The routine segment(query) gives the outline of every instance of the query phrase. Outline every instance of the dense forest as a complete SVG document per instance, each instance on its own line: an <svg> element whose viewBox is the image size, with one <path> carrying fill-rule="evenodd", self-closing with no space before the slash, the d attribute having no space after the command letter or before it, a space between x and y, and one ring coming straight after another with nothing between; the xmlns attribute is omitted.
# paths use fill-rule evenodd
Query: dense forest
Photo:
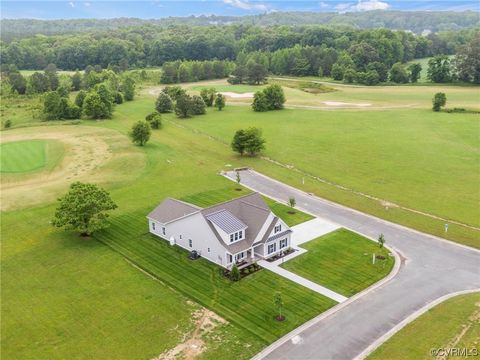
<svg viewBox="0 0 480 360"><path fill-rule="evenodd" d="M456 12L450 11L425 12L405 11L370 11L366 12L353 12L341 14L332 12L319 13L315 12L275 12L258 15L237 17L233 16L218 16L214 15L206 16L174 17L147 20L134 18L51 20L47 21L32 19L2 19L1 32L3 41L10 41L16 38L27 37L39 34L48 35L54 35L70 33L87 32L94 30L111 30L127 27L147 25L158 25L164 27L183 25L192 26L225 25L231 24L264 26L287 25L291 26L322 25L357 28L357 29L382 28L411 31L420 35L425 29L433 32L465 29L480 25L480 19L478 13L473 11Z"/></svg>
<svg viewBox="0 0 480 360"><path fill-rule="evenodd" d="M287 73L303 75L317 75L321 63L324 75L329 75L333 64L345 55L349 56L355 64L374 62L380 62L389 68L395 63L442 54L454 54L459 47L468 43L479 31L474 29L430 34L426 36L416 35L410 32L383 29L361 30L332 28L320 26L305 26L299 27L279 26L263 27L242 25L210 26L199 27L193 26L177 26L165 28L152 25L146 25L120 29L114 32L102 30L84 33L48 36L38 35L1 44L1 64L14 64L20 69L43 69L52 62L61 70L82 70L89 65L105 67L118 66L124 69L135 67L160 66L166 62L180 60L202 61L209 60L238 60L256 53L262 53L262 58L267 57L268 66L272 60L272 72L285 73L280 69L301 67L304 69ZM296 64L291 64L294 52Z"/></svg>

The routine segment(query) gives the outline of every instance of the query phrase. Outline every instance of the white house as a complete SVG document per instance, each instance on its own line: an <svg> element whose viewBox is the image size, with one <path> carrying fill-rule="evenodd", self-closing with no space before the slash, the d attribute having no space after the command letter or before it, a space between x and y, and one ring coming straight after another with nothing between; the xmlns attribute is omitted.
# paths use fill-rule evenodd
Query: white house
<svg viewBox="0 0 480 360"><path fill-rule="evenodd" d="M225 268L229 269L236 263L240 268L248 265L257 259L266 259L288 249L290 245L291 230L281 219L274 215L258 193L254 193L207 208L201 208L194 205L171 198L167 198L148 215L149 227L150 232L170 242L190 251L195 250L203 257Z"/></svg>

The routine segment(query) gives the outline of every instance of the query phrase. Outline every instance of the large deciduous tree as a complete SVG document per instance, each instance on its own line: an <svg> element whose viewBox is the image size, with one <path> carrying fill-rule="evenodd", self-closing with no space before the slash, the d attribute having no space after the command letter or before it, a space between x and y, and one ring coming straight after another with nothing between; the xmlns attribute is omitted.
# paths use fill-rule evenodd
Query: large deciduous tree
<svg viewBox="0 0 480 360"><path fill-rule="evenodd" d="M89 236L94 232L107 227L107 219L109 215L107 211L116 209L117 205L113 201L105 190L93 184L87 184L79 182L71 184L69 192L59 200L59 204L55 212L52 222L53 226L62 227L79 231L82 236Z"/></svg>
<svg viewBox="0 0 480 360"><path fill-rule="evenodd" d="M437 55L428 61L428 69L427 74L428 78L433 82L438 83L445 83L451 81L450 60L447 55Z"/></svg>

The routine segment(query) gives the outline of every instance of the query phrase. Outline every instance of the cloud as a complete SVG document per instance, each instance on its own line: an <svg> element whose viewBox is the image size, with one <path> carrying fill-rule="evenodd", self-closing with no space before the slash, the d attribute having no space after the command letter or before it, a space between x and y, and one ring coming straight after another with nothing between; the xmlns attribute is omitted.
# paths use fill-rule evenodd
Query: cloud
<svg viewBox="0 0 480 360"><path fill-rule="evenodd" d="M231 6L241 9L246 10L258 10L267 11L268 9L266 5L257 3L258 4L249 3L248 1L236 0L223 0L224 3Z"/></svg>
<svg viewBox="0 0 480 360"><path fill-rule="evenodd" d="M359 0L357 4L349 3L341 3L336 5L335 8L337 11L342 13L347 12L359 12L363 11L382 10L387 10L390 6L388 3L380 0L369 0L365 1Z"/></svg>
<svg viewBox="0 0 480 360"><path fill-rule="evenodd" d="M75 6L74 2L69 2L68 5L69 3L70 7L74 8Z"/></svg>

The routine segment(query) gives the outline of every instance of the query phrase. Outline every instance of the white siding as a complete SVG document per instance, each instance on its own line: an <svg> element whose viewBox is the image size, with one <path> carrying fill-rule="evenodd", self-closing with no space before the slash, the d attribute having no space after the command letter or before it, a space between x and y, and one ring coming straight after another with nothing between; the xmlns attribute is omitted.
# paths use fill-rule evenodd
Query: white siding
<svg viewBox="0 0 480 360"><path fill-rule="evenodd" d="M221 245L205 219L201 214L197 213L190 216L177 220L166 225L166 235L162 234L161 224L155 222L155 230L153 230L153 220L149 219L150 227L150 232L168 241L173 236L175 240L175 244L190 251L195 250L199 252L201 256L219 265L226 266L226 258L225 253L226 249ZM190 238L192 241L192 247L188 246Z"/></svg>

